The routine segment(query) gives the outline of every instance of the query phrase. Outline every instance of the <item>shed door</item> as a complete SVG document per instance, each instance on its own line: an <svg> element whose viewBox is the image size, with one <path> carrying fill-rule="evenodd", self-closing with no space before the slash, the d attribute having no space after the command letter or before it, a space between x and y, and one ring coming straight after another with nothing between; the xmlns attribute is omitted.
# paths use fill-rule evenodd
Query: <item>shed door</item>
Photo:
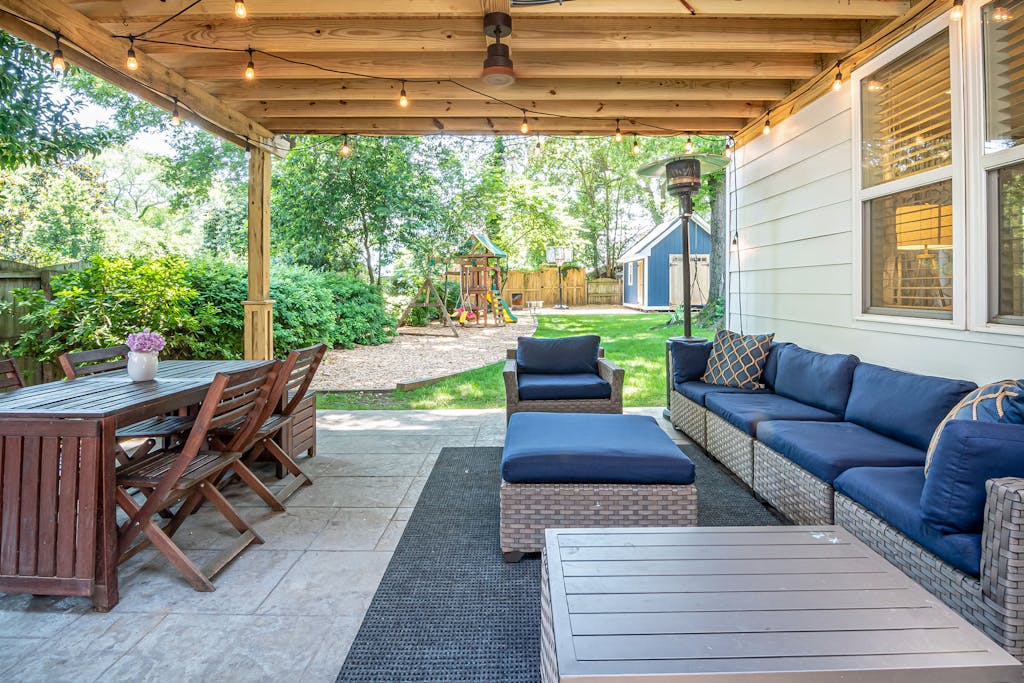
<svg viewBox="0 0 1024 683"><path fill-rule="evenodd" d="M644 268L645 260L641 259L636 262L637 272L636 286L637 296L637 303L642 306L646 304L644 293Z"/></svg>

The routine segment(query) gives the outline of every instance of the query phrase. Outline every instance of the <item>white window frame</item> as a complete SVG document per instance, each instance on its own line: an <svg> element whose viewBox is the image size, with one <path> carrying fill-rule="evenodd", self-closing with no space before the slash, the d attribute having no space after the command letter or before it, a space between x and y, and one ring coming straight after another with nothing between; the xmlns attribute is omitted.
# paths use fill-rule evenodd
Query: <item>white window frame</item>
<svg viewBox="0 0 1024 683"><path fill-rule="evenodd" d="M636 266L636 261L632 261L627 264L627 285L632 286L634 285L634 270Z"/></svg>
<svg viewBox="0 0 1024 683"><path fill-rule="evenodd" d="M947 12L867 62L851 74L852 184L853 269L854 280L852 288L853 317L855 326L890 329L893 325L958 330L967 330L966 300L967 278L965 183L965 165L963 83L963 67L961 22L951 22ZM946 29L949 31L951 100L952 164L864 188L861 152L862 142L861 81ZM931 184L948 179L952 180L953 260L953 290L951 320L907 315L873 313L865 311L869 298L866 290L870 271L864 225L864 204L872 199Z"/></svg>
<svg viewBox="0 0 1024 683"><path fill-rule="evenodd" d="M969 302L969 327L974 331L1005 335L1024 336L1024 324L993 320L997 308L995 282L998 272L998 256L994 226L991 222L992 195L988 173L1001 167L1024 163L1024 143L1012 148L985 154L986 120L982 24L981 13L985 6L998 4L996 0L972 0L965 4L965 15L963 21L965 68L968 100L966 130L970 153L967 158L970 189L967 206L969 224L979 228L970 232L968 247L975 256L970 264L972 269L968 292Z"/></svg>

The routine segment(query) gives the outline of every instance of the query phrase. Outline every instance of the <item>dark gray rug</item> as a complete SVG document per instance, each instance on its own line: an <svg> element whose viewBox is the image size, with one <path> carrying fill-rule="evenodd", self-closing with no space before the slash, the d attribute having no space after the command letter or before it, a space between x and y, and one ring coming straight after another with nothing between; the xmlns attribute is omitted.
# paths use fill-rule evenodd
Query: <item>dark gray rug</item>
<svg viewBox="0 0 1024 683"><path fill-rule="evenodd" d="M336 681L353 683L384 682L462 683L539 682L539 600L540 564L538 556L528 556L516 565L503 564L499 543L499 482L500 448L445 448L439 456ZM683 448L696 465L699 525L776 525L782 523L770 510L759 502L729 473L695 447Z"/></svg>

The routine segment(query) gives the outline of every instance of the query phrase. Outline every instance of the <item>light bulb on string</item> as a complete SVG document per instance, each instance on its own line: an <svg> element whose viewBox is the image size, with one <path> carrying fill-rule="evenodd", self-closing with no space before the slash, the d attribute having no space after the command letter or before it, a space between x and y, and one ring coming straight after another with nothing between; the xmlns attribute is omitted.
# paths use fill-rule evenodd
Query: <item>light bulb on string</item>
<svg viewBox="0 0 1024 683"><path fill-rule="evenodd" d="M405 87L405 83L403 80L402 84L399 101L399 106L404 108L408 107L409 103Z"/></svg>
<svg viewBox="0 0 1024 683"><path fill-rule="evenodd" d="M619 144L623 138L620 127L620 123L619 119L616 119L616 126L614 136L614 141Z"/></svg>
<svg viewBox="0 0 1024 683"><path fill-rule="evenodd" d="M252 48L248 48L247 51L249 55L249 60L245 70L244 75L247 80L253 80L255 77L255 67L253 59L254 50Z"/></svg>
<svg viewBox="0 0 1024 683"><path fill-rule="evenodd" d="M837 93L842 87L843 80L842 79L842 72L838 70L837 72L832 85L832 90Z"/></svg>
<svg viewBox="0 0 1024 683"><path fill-rule="evenodd" d="M526 110L523 110L523 114L522 121L520 126L520 130L522 134L527 134L529 131L529 126L527 118L527 114Z"/></svg>
<svg viewBox="0 0 1024 683"><path fill-rule="evenodd" d="M60 46L60 32L55 32L55 48L52 54L51 63L52 69L59 74L63 74L67 68L67 64L64 58L62 50Z"/></svg>
<svg viewBox="0 0 1024 683"><path fill-rule="evenodd" d="M963 0L954 0L952 9L950 11L950 19L953 21L958 21L962 19L964 12L963 6L964 2Z"/></svg>
<svg viewBox="0 0 1024 683"><path fill-rule="evenodd" d="M731 159L733 155L733 148L734 142L731 136L727 138L725 149L724 151L726 157Z"/></svg>
<svg viewBox="0 0 1024 683"><path fill-rule="evenodd" d="M343 145L339 149L339 155L345 158L351 157L352 152L352 148L349 144L348 139L348 135L346 134L343 139Z"/></svg>
<svg viewBox="0 0 1024 683"><path fill-rule="evenodd" d="M684 148L685 154L692 154L694 150L694 144L692 138L688 136Z"/></svg>
<svg viewBox="0 0 1024 683"><path fill-rule="evenodd" d="M634 134L633 139L632 149L631 150L633 155L639 155L641 151L639 141L637 134Z"/></svg>
<svg viewBox="0 0 1024 683"><path fill-rule="evenodd" d="M534 151L535 155L536 155L540 156L543 152L543 146L540 140L538 139L535 146Z"/></svg>
<svg viewBox="0 0 1024 683"><path fill-rule="evenodd" d="M139 66L134 48L134 36L129 35L129 47L127 52L126 67L128 70L133 71L137 70Z"/></svg>
<svg viewBox="0 0 1024 683"><path fill-rule="evenodd" d="M181 120L180 114L178 106L178 98L174 96L173 100L173 104L171 120L171 124L176 127L181 125Z"/></svg>
<svg viewBox="0 0 1024 683"><path fill-rule="evenodd" d="M246 18L247 14L247 9L244 0L235 0L234 5L234 14L239 18Z"/></svg>
<svg viewBox="0 0 1024 683"><path fill-rule="evenodd" d="M766 136L770 134L771 128L770 118L766 118L762 130L762 134Z"/></svg>

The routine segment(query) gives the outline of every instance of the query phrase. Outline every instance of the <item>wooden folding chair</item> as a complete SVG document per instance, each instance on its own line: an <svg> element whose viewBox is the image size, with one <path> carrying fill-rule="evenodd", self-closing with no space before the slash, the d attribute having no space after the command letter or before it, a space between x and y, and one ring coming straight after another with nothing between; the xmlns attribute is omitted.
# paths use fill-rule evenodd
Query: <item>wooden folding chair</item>
<svg viewBox="0 0 1024 683"><path fill-rule="evenodd" d="M119 555L122 562L150 544L155 545L198 591L213 591L212 578L249 545L264 542L217 489L216 482L227 470L231 470L261 495L274 497L241 460L243 446L250 443L261 424L261 419L280 371L281 363L277 361L244 371L217 374L195 418L195 422L183 444L135 458L117 471L116 501L129 518L119 528ZM172 540L173 535L204 500L209 501L234 527L240 535L236 542L200 570ZM211 431L232 424L240 425L231 438L219 444L209 438ZM171 508L180 502L180 506L163 526L154 517L159 511ZM141 505L132 494L135 489L145 498ZM140 534L146 537L136 542Z"/></svg>
<svg viewBox="0 0 1024 683"><path fill-rule="evenodd" d="M11 389L24 387L25 385L23 377L16 365L14 359L9 358L0 360L0 391L5 391Z"/></svg>
<svg viewBox="0 0 1024 683"><path fill-rule="evenodd" d="M68 352L59 356L58 360L67 378L72 379L127 368L127 355L130 349L126 344L116 346L77 352Z"/></svg>

